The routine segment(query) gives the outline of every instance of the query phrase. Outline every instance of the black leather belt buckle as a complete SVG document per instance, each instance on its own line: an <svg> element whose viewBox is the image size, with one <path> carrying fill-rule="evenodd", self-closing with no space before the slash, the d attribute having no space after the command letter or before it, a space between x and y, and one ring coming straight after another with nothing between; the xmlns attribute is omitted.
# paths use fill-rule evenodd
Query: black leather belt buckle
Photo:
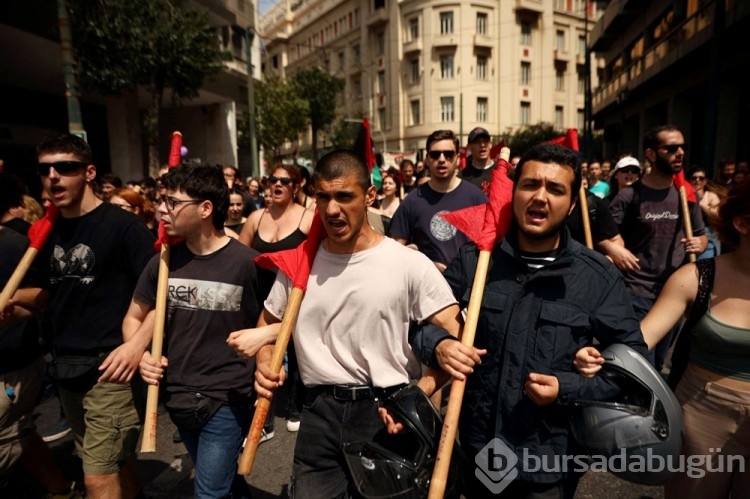
<svg viewBox="0 0 750 499"><path fill-rule="evenodd" d="M336 400L348 402L372 399L373 397L373 392L369 386L347 386L335 385L333 388L333 395Z"/></svg>

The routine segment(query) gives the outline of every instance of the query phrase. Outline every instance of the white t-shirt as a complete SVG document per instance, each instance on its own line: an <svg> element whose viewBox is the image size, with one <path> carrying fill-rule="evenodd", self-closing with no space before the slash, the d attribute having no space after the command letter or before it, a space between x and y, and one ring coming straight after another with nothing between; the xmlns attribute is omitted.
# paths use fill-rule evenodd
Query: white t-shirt
<svg viewBox="0 0 750 499"><path fill-rule="evenodd" d="M408 382L421 376L421 367L408 342L409 321L421 321L456 302L450 288L433 263L420 252L407 248L388 237L373 247L353 254L334 254L325 250L323 244L319 247L312 267L307 289L293 333L301 376L305 386L345 384L369 385L387 387ZM292 282L280 271L265 304L265 308L278 319L282 318Z"/></svg>

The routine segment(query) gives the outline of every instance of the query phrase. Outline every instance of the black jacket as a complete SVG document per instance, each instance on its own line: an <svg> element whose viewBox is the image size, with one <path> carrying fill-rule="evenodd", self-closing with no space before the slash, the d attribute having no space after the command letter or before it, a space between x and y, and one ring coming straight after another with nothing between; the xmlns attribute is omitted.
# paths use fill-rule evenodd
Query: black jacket
<svg viewBox="0 0 750 499"><path fill-rule="evenodd" d="M500 438L519 458L518 479L542 483L556 483L564 478L561 472L525 472L522 466L524 455L544 457L552 464L554 457L577 452L568 432L568 403L577 399L603 399L616 393L617 388L600 377L584 378L577 373L573 364L575 353L596 338L604 348L612 343L624 343L645 354L646 347L620 273L609 261L570 238L568 230L564 228L557 259L534 272L520 259L512 226L509 236L492 251L474 345L479 348L485 348L489 351L468 379L459 425L459 433L462 446L470 460L495 437ZM466 246L454 260L444 274L462 308L468 304L479 252L474 246ZM532 372L556 376L560 385L558 401L550 406L538 407L524 394L524 384ZM434 363L432 356L436 344L445 337L437 331L426 327L413 331L412 344L424 362Z"/></svg>

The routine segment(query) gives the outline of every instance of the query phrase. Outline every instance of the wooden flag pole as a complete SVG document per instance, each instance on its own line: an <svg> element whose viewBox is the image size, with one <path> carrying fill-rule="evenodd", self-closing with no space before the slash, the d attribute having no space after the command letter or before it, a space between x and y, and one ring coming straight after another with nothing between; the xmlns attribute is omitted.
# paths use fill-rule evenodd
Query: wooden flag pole
<svg viewBox="0 0 750 499"><path fill-rule="evenodd" d="M687 197L686 189L683 185L679 189L679 193L681 205L681 210L682 212L685 237L689 238L693 238L692 224L690 216L690 212ZM696 255L691 253L689 256L689 262L695 262L697 258Z"/></svg>

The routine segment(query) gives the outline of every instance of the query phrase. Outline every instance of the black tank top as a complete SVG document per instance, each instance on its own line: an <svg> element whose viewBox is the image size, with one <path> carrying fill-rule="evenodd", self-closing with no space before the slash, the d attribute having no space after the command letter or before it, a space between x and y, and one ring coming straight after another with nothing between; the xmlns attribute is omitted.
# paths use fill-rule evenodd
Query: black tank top
<svg viewBox="0 0 750 499"><path fill-rule="evenodd" d="M261 253L269 253L296 248L300 244L307 238L307 235L301 231L300 226L305 214L303 210L303 215L299 222L298 227L292 233L276 242L266 242L258 235L258 229L256 229L253 239L252 247ZM258 222L258 228L263 217L268 212L265 209Z"/></svg>

